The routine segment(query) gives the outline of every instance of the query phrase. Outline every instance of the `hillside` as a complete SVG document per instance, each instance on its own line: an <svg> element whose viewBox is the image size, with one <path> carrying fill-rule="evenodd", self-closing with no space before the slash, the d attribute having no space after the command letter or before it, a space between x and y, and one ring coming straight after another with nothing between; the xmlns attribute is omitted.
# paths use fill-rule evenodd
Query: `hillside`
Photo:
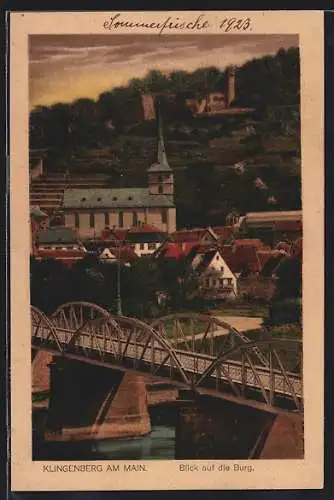
<svg viewBox="0 0 334 500"><path fill-rule="evenodd" d="M138 186L147 184L146 169L154 161L156 138L156 120L143 121L140 92L172 92L176 94L175 102L163 101L164 130L169 161L175 173L178 226L194 225L221 224L226 214L233 210L237 211L300 208L300 142L299 119L299 49L279 50L276 55L253 60L236 69L237 81L236 101L231 105L253 108L251 112L244 114L230 114L217 117L193 117L185 104L185 99L211 91L225 91L227 68L221 71L216 68L199 69L192 73L174 72L167 77L158 71L150 71L144 79L134 79L125 87L101 94L97 101L80 99L71 104L60 103L50 107L39 107L32 111L30 117L30 146L36 155L43 148L46 168L51 171L101 172L108 173L110 186Z"/></svg>

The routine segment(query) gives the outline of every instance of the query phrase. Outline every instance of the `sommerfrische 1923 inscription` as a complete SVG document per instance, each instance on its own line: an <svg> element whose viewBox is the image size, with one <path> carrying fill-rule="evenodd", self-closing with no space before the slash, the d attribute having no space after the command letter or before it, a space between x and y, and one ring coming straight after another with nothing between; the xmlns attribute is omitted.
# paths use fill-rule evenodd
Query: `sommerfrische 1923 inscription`
<svg viewBox="0 0 334 500"><path fill-rule="evenodd" d="M103 29L110 32L116 32L123 28L130 29L156 30L157 34L162 35L165 31L180 32L188 31L195 33L203 32L214 27L202 13L189 20L184 20L180 17L176 16L168 16L160 20L155 20L143 21L131 18L131 20L121 13L115 13L103 22ZM221 18L217 15L217 26L223 33L252 31L252 24L250 17L229 17Z"/></svg>

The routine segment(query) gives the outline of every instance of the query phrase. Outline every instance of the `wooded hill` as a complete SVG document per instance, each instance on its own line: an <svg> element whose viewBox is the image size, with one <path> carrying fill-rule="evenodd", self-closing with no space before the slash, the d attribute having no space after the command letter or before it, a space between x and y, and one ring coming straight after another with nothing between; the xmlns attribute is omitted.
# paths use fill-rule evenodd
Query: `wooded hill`
<svg viewBox="0 0 334 500"><path fill-rule="evenodd" d="M236 98L231 107L252 107L254 112L242 115L233 114L216 117L193 117L185 103L186 98L200 97L211 91L225 92L228 68L220 70L216 67L202 68L192 72L176 71L167 76L156 70L149 71L143 79L133 78L127 85L102 93L97 100L79 99L70 104L60 103L47 107L39 106L30 113L30 148L38 154L43 149L47 169L61 172L68 168L73 171L105 172L109 174L111 186L138 186L147 184L146 169L154 161L156 138L156 121L143 121L141 93L169 92L176 95L175 102L162 101L167 153L170 164L175 172L179 225L221 224L226 213L234 209L239 211L273 209L300 209L299 52L297 48L280 49L276 55L251 60L236 69ZM261 189L255 184L258 177L263 182ZM238 162L244 163L241 170L233 167Z"/></svg>

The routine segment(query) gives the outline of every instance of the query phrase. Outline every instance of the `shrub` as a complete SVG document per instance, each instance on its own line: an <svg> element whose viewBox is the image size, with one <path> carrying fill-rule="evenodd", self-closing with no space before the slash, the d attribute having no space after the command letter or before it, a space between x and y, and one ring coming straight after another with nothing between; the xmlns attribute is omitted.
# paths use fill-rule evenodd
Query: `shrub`
<svg viewBox="0 0 334 500"><path fill-rule="evenodd" d="M302 308L301 299L299 298L291 298L273 302L269 308L269 317L267 323L271 325L276 325L296 323L301 323Z"/></svg>

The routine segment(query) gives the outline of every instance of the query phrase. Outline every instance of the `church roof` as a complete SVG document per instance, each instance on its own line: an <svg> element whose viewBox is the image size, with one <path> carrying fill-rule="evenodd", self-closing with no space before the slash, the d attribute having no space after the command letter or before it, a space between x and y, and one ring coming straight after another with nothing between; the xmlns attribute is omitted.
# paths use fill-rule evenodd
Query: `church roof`
<svg viewBox="0 0 334 500"><path fill-rule="evenodd" d="M93 209L102 208L100 209L111 208L149 208L151 207L162 208L175 207L169 196L163 195L150 195L148 188L103 188L99 189L91 188L86 189L64 189L63 207L66 209L72 208Z"/></svg>

